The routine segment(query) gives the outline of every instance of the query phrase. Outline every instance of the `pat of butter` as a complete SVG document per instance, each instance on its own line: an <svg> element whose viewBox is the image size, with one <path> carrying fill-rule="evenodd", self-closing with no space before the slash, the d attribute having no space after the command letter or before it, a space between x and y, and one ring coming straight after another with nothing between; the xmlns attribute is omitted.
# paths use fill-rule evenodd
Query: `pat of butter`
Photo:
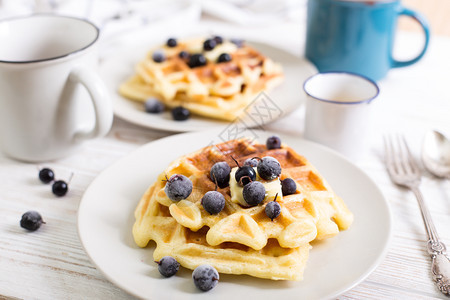
<svg viewBox="0 0 450 300"><path fill-rule="evenodd" d="M265 202L272 201L278 192L277 200L282 199L282 195L281 184L279 177L271 181L266 181L262 180L257 172L257 168L254 168L256 172L257 176L256 175L256 180L261 182L264 186L266 191L266 195L264 201ZM231 201L239 204L243 206L248 206L247 202L244 199L242 193L243 187L239 186L235 178L235 174L238 168L237 166L231 170L229 183L231 196Z"/></svg>

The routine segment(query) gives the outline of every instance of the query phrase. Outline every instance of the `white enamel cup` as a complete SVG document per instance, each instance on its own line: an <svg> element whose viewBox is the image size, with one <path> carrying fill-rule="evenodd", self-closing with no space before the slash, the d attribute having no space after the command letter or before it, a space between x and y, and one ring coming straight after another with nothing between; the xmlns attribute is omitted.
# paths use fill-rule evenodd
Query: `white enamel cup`
<svg viewBox="0 0 450 300"><path fill-rule="evenodd" d="M93 24L83 19L47 14L38 14L0 21L0 145L3 152L9 156L21 160L35 162L57 159L73 153L84 140L104 136L110 129L113 118L112 105L106 88L97 74L98 57L97 50L97 43L99 36L99 29Z"/></svg>
<svg viewBox="0 0 450 300"><path fill-rule="evenodd" d="M304 137L334 149L351 159L361 159L366 153L368 146L367 144L370 133L371 121L371 102L379 95L379 88L375 82L365 77L353 73L337 72L330 72L313 75L305 81L303 87L307 96L305 114L305 126Z"/></svg>

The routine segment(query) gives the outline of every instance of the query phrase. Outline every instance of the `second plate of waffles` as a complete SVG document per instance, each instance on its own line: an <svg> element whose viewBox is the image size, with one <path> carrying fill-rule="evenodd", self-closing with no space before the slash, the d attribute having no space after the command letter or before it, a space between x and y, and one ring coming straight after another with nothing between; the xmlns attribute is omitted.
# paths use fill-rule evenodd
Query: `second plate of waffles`
<svg viewBox="0 0 450 300"><path fill-rule="evenodd" d="M115 284L137 297L155 299L211 299L228 299L248 294L257 299L294 298L301 294L306 299L326 299L336 297L367 277L383 259L390 239L392 222L388 206L381 192L365 173L338 154L319 145L290 136L280 135L284 146L277 150L267 150L263 144L272 133L248 130L243 133L248 139L234 138L234 142L223 144L219 129L198 133L187 133L166 138L150 143L127 156L100 174L87 190L79 207L78 223L80 239L87 253L100 270ZM283 210L275 223L258 210L267 203L248 208L230 203L219 215L210 217L198 207L189 206L181 200L174 206L164 195L165 176L161 177L164 172L169 176L176 173L188 174L195 185L191 197L197 197L203 188L214 189L214 184L197 170L210 169L210 159L224 160L232 166L234 161L215 153L211 145L219 145L222 154L231 151L240 165L252 154L275 157L284 167L280 179L291 178L297 182L297 193L278 199ZM220 270L220 282L213 290L202 294L192 283L192 267L200 261L208 260ZM184 266L175 276L166 279L161 276L154 261L169 252L178 257ZM203 223L214 222L223 223L226 236L213 234L201 229ZM155 225L154 231L140 230L138 224L142 222ZM210 245L225 243L216 237L228 239L228 249ZM270 202L278 189L268 184ZM288 230L300 224L302 235L296 236L297 230ZM182 240L188 240L193 252L187 250ZM256 221L262 232L255 231L252 220ZM233 224L246 229L242 236ZM255 239L245 240L245 234L255 235ZM240 239L241 246L233 247L236 238ZM146 216L157 216L162 221L155 223L153 217ZM239 255L240 250L246 252L248 257ZM222 190L230 202L226 189ZM189 234L174 238L183 232ZM203 187L198 184L197 180L203 181ZM196 218L198 211L202 217ZM156 183L157 187L148 188Z"/></svg>
<svg viewBox="0 0 450 300"><path fill-rule="evenodd" d="M213 49L208 51L200 49L208 39L200 37L177 40L176 46L170 47L163 42L158 45L141 44L119 50L105 60L101 66L101 75L112 92L115 115L137 125L174 132L198 131L207 128L227 125L231 122L242 122L249 127L260 126L274 121L291 112L303 104L304 96L301 90L301 82L316 72L315 67L307 61L280 49L265 44L248 41L225 39ZM145 100L154 96L166 105L166 110L162 113L156 114L146 113L144 106ZM170 110L179 105L191 111L191 117L183 121L174 121ZM260 110L261 106L270 112L269 117L260 117L266 114ZM203 58L198 58L196 53L202 53Z"/></svg>

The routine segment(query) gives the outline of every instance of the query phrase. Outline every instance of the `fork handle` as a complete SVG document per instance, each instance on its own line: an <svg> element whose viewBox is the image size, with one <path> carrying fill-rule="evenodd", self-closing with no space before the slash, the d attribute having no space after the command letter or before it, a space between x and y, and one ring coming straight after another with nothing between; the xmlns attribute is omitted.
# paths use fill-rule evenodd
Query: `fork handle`
<svg viewBox="0 0 450 300"><path fill-rule="evenodd" d="M411 189L415 195L417 199L425 226L428 237L427 249L429 254L431 255L432 261L431 270L433 278L435 281L437 286L441 292L445 294L450 295L450 260L446 254L446 246L440 241L438 236L433 222L432 221L431 216L427 207L425 204L422 194L418 187L411 187Z"/></svg>
<svg viewBox="0 0 450 300"><path fill-rule="evenodd" d="M437 286L441 292L445 294L450 295L450 259L443 253L439 253L432 256L432 263L431 270L433 278L435 281Z"/></svg>
<svg viewBox="0 0 450 300"><path fill-rule="evenodd" d="M423 196L419 188L415 186L414 185L411 189L417 199L421 213L423 219L427 234L429 240L433 245L439 243L439 238L436 231L434 224L431 218L431 216L427 207L425 204Z"/></svg>

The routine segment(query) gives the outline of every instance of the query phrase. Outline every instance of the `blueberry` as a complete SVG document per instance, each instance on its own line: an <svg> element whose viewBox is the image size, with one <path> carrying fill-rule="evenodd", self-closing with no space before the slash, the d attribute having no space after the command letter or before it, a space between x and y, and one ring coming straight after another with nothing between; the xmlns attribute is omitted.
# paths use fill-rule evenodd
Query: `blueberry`
<svg viewBox="0 0 450 300"><path fill-rule="evenodd" d="M46 223L42 220L41 216L38 212L34 211L28 211L22 215L20 222L20 226L30 231L34 231L40 228L41 225Z"/></svg>
<svg viewBox="0 0 450 300"><path fill-rule="evenodd" d="M207 191L201 200L201 203L203 207L208 213L213 214L217 214L222 211L225 205L225 199L223 195L219 192L215 191Z"/></svg>
<svg viewBox="0 0 450 300"><path fill-rule="evenodd" d="M188 63L189 67L193 68L202 66L206 65L207 61L205 57L201 54L192 54L190 58Z"/></svg>
<svg viewBox="0 0 450 300"><path fill-rule="evenodd" d="M192 276L195 286L199 289L203 291L208 291L215 287L218 283L219 279L219 274L215 268L209 265L205 264L199 266L193 271Z"/></svg>
<svg viewBox="0 0 450 300"><path fill-rule="evenodd" d="M163 103L157 99L155 98L148 98L144 104L145 111L149 113L160 113L164 111L165 107Z"/></svg>
<svg viewBox="0 0 450 300"><path fill-rule="evenodd" d="M183 199L185 199L191 194L193 187L193 185L190 179L183 175L179 174L174 174L168 179L166 184L165 187L165 192L168 197L173 201L179 201Z"/></svg>
<svg viewBox="0 0 450 300"><path fill-rule="evenodd" d="M244 186L251 182L252 181L256 180L256 173L253 167L244 165L244 166L238 168L238 169L235 174L235 178L239 185Z"/></svg>
<svg viewBox="0 0 450 300"><path fill-rule="evenodd" d="M255 158L247 158L249 159L245 160L244 165L243 163L244 166L257 167L259 160Z"/></svg>
<svg viewBox="0 0 450 300"><path fill-rule="evenodd" d="M261 182L257 181L253 181L244 186L243 191L243 197L246 202L251 206L255 206L259 204L264 200L266 191L264 186Z"/></svg>
<svg viewBox="0 0 450 300"><path fill-rule="evenodd" d="M214 36L213 39L216 43L218 45L223 43L223 38L220 36Z"/></svg>
<svg viewBox="0 0 450 300"><path fill-rule="evenodd" d="M239 48L242 48L244 45L244 40L240 39L230 39L230 42L234 44Z"/></svg>
<svg viewBox="0 0 450 300"><path fill-rule="evenodd" d="M173 108L172 111L171 111L173 119L177 121L182 121L187 120L190 116L190 111L187 109L181 106L180 106Z"/></svg>
<svg viewBox="0 0 450 300"><path fill-rule="evenodd" d="M163 52L159 51L155 51L152 56L153 61L159 63L164 62L166 58Z"/></svg>
<svg viewBox="0 0 450 300"><path fill-rule="evenodd" d="M39 178L42 182L47 184L48 183L54 180L54 174L53 170L52 170L48 168L44 168L39 171Z"/></svg>
<svg viewBox="0 0 450 300"><path fill-rule="evenodd" d="M293 194L296 192L296 187L297 189L296 183L293 179L289 178L287 178L281 181L282 191L283 196L285 196Z"/></svg>
<svg viewBox="0 0 450 300"><path fill-rule="evenodd" d="M266 144L267 149L271 150L272 149L277 149L281 148L281 141L279 137L277 136L272 136L267 139Z"/></svg>
<svg viewBox="0 0 450 300"><path fill-rule="evenodd" d="M226 162L216 162L212 167L210 171L210 177L213 182L217 181L217 185L221 188L226 188L229 184L231 168L230 167Z"/></svg>
<svg viewBox="0 0 450 300"><path fill-rule="evenodd" d="M220 63L227 62L231 61L231 57L230 54L226 53L223 53L219 55L217 62Z"/></svg>
<svg viewBox="0 0 450 300"><path fill-rule="evenodd" d="M188 59L190 55L189 54L187 51L180 51L178 55L180 57L178 58L184 59Z"/></svg>
<svg viewBox="0 0 450 300"><path fill-rule="evenodd" d="M269 156L265 156L267 157L262 158L260 162L258 163L257 170L260 177L265 180L272 180L278 177L281 173L281 166L279 162L274 158Z"/></svg>
<svg viewBox="0 0 450 300"><path fill-rule="evenodd" d="M216 41L213 39L209 39L205 40L203 44L203 48L205 51L209 51L214 49L216 45Z"/></svg>
<svg viewBox="0 0 450 300"><path fill-rule="evenodd" d="M273 221L273 219L278 217L280 215L281 211L281 207L277 201L276 203L276 198L275 196L275 200L267 203L265 207L265 212L268 217Z"/></svg>
<svg viewBox="0 0 450 300"><path fill-rule="evenodd" d="M180 265L176 260L176 259L170 256L164 256L159 262L155 261L158 265L158 269L161 275L165 277L170 277L176 274L179 269Z"/></svg>
<svg viewBox="0 0 450 300"><path fill-rule="evenodd" d="M53 194L60 197L65 195L68 191L68 186L66 182L62 180L57 180L59 181L55 181L52 186L52 190Z"/></svg>
<svg viewBox="0 0 450 300"><path fill-rule="evenodd" d="M177 40L174 38L169 38L167 41L166 45L169 47L176 47L177 45Z"/></svg>

